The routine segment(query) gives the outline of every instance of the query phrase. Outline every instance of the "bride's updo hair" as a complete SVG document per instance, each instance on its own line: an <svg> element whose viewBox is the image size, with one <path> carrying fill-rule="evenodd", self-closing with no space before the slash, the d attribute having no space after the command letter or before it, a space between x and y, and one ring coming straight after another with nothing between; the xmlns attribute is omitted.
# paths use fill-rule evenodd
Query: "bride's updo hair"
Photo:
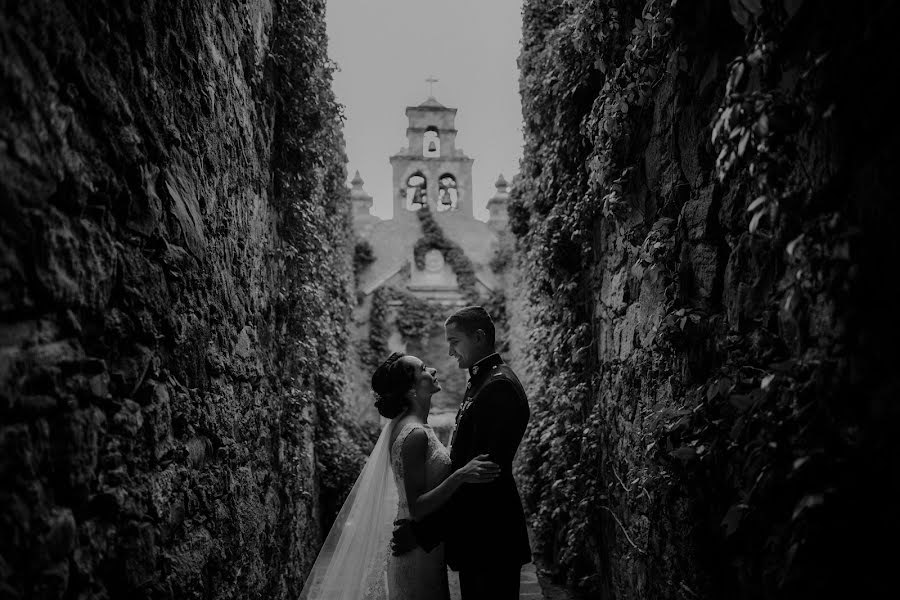
<svg viewBox="0 0 900 600"><path fill-rule="evenodd" d="M415 370L411 365L399 361L406 355L400 352L394 352L376 369L372 376L371 385L376 400L375 405L379 413L385 418L392 419L406 410L410 404L405 394L415 385L416 375Z"/></svg>

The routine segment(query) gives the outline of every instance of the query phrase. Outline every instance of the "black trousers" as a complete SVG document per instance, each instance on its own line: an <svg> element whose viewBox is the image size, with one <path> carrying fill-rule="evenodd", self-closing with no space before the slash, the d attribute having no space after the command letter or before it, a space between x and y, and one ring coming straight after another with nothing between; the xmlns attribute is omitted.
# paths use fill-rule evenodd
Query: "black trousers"
<svg viewBox="0 0 900 600"><path fill-rule="evenodd" d="M494 567L474 568L459 570L459 577L462 600L518 600L519 594L521 566L498 566Z"/></svg>

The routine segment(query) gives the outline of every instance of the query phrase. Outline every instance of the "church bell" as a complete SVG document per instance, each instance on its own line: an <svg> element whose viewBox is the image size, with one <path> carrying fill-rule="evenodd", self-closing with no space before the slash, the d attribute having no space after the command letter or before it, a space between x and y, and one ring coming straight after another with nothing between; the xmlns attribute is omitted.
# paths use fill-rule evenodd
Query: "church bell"
<svg viewBox="0 0 900 600"><path fill-rule="evenodd" d="M436 152L437 148L435 143L433 140L429 142L428 149L429 152Z"/></svg>

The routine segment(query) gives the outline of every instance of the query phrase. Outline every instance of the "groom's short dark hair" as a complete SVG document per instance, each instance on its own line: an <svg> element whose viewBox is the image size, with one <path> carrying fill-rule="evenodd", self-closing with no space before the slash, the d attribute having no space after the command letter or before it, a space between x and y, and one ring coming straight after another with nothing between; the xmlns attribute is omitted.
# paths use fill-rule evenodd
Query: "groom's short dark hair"
<svg viewBox="0 0 900 600"><path fill-rule="evenodd" d="M495 327L490 315L482 306L467 306L453 313L445 322L445 326L456 323L461 329L470 334L480 329L485 333L486 340L490 347L495 347Z"/></svg>

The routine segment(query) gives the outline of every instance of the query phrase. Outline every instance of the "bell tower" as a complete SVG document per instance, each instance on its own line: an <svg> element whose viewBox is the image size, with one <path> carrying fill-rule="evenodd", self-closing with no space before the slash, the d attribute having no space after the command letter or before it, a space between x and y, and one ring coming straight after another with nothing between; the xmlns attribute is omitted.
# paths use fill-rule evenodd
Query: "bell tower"
<svg viewBox="0 0 900 600"><path fill-rule="evenodd" d="M394 219L415 218L415 212L427 204L436 217L456 215L474 218L472 199L472 180L471 175L473 160L465 155L456 145L455 117L458 109L444 106L430 95L427 100L417 106L407 106L405 113L408 119L407 136L407 146L389 158L393 171Z"/></svg>

